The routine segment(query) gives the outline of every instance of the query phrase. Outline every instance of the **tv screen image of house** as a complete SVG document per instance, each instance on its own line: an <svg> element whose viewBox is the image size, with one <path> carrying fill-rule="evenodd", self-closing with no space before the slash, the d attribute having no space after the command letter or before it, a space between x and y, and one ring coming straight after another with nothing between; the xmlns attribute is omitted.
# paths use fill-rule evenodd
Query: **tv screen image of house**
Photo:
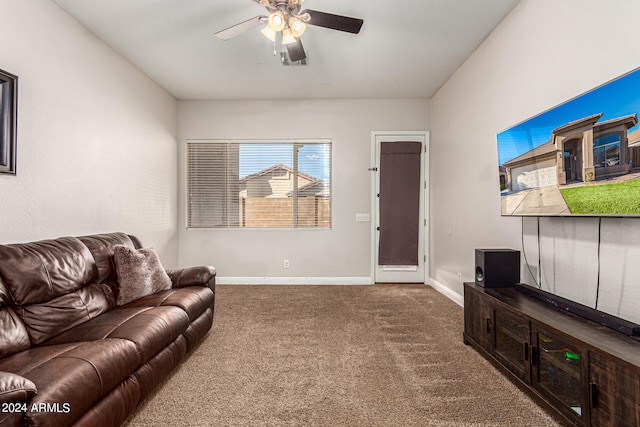
<svg viewBox="0 0 640 427"><path fill-rule="evenodd" d="M640 68L502 132L497 137L502 215L527 216L640 216L640 127L637 122L640 111Z"/></svg>

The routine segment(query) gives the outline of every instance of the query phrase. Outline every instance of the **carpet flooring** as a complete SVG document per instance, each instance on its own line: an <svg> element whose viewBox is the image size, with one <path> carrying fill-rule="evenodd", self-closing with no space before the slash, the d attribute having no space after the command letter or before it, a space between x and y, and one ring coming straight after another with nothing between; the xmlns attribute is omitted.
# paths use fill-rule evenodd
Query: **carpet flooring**
<svg viewBox="0 0 640 427"><path fill-rule="evenodd" d="M125 423L128 427L147 426L539 426L558 426L556 422L504 376L462 341L463 309L430 287L417 285L377 285L373 286L218 286L213 328L203 342L186 360Z"/></svg>

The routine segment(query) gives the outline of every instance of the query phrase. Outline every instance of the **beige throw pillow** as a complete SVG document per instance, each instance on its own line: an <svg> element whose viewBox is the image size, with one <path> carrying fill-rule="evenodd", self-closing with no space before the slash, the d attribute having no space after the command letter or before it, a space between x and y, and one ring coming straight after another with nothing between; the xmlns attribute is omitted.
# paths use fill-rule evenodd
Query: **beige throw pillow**
<svg viewBox="0 0 640 427"><path fill-rule="evenodd" d="M116 245L114 248L114 261L118 278L118 289L116 301L117 305L124 305L132 301L147 295L171 288L171 280L162 266L156 252L150 248L142 248L137 250L125 245Z"/></svg>

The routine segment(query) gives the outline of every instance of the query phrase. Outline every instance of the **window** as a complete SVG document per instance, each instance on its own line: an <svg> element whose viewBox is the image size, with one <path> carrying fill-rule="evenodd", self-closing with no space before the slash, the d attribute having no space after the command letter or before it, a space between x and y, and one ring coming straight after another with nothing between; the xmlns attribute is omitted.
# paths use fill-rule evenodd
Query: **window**
<svg viewBox="0 0 640 427"><path fill-rule="evenodd" d="M297 140L284 142L276 141L187 141L187 228L331 228L331 142L327 140Z"/></svg>
<svg viewBox="0 0 640 427"><path fill-rule="evenodd" d="M599 137L595 139L593 152L594 158L594 166L597 168L605 168L620 165L620 135L616 134L611 134L605 136Z"/></svg>

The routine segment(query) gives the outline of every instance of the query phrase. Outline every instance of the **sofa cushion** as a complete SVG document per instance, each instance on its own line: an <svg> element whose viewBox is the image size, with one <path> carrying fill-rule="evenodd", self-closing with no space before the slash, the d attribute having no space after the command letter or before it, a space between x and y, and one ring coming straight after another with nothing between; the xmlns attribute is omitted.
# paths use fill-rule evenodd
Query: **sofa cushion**
<svg viewBox="0 0 640 427"><path fill-rule="evenodd" d="M4 308L0 308L0 359L29 348L31 344L27 330L24 324L14 311L10 308L6 307Z"/></svg>
<svg viewBox="0 0 640 427"><path fill-rule="evenodd" d="M20 305L36 304L49 301L60 296L73 292L97 280L98 272L92 255L87 247L77 238L69 237L64 237L53 240L45 240L32 243L5 245L0 245L0 279L9 291L15 304Z"/></svg>
<svg viewBox="0 0 640 427"><path fill-rule="evenodd" d="M193 321L199 317L208 308L212 308L214 303L214 293L210 288L199 286L192 286L183 288L166 290L158 293L140 298L126 305L125 307L146 307L175 306L180 308L186 312L190 320Z"/></svg>
<svg viewBox="0 0 640 427"><path fill-rule="evenodd" d="M130 236L124 233L116 232L79 237L78 239L86 245L93 256L98 270L99 275L98 282L116 281L117 276L113 256L115 245L125 245L134 249L134 244Z"/></svg>
<svg viewBox="0 0 640 427"><path fill-rule="evenodd" d="M115 245L113 258L114 258L118 279L118 286L116 303L119 305L124 305L138 298L171 288L171 281L161 264L158 256L153 249L149 248L134 249L125 245Z"/></svg>
<svg viewBox="0 0 640 427"><path fill-rule="evenodd" d="M115 301L111 287L106 284L95 283L73 292L40 304L32 304L16 308L16 312L25 324L32 344L37 345L76 326L100 315L115 306Z"/></svg>
<svg viewBox="0 0 640 427"><path fill-rule="evenodd" d="M33 348L0 361L0 369L17 374L33 382L37 388L37 394L29 403L28 408L40 408L40 404L50 404L49 409L38 412L29 410L24 415L25 425L52 426L69 425L79 418L132 373L141 362L135 344L127 340L117 339L106 339L90 342L83 342L53 346Z"/></svg>
<svg viewBox="0 0 640 427"><path fill-rule="evenodd" d="M189 319L186 313L179 307L155 307L117 308L89 321L83 323L41 344L46 346L76 342L92 341L110 338L126 339L134 343L139 354L141 364L147 361L175 339L181 334L186 331L189 325Z"/></svg>
<svg viewBox="0 0 640 427"><path fill-rule="evenodd" d="M30 340L25 325L10 306L11 304L11 297L7 289L0 279L0 359L30 347Z"/></svg>
<svg viewBox="0 0 640 427"><path fill-rule="evenodd" d="M3 283L1 277L0 278L0 308L12 305L12 298L8 290L4 284Z"/></svg>

